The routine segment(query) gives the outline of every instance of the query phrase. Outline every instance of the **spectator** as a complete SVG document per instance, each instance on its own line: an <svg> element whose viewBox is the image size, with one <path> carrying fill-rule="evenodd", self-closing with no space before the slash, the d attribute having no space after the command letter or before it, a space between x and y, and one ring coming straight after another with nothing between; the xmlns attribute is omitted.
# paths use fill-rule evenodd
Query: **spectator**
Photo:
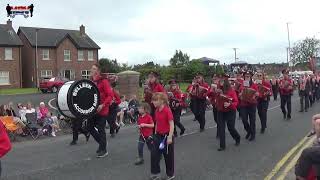
<svg viewBox="0 0 320 180"><path fill-rule="evenodd" d="M298 180L305 180L309 179L312 171L312 167L314 166L316 167L320 165L320 150L319 146L312 146L314 147L309 147L303 150L296 164L295 170L296 178ZM320 177L316 175L317 176L316 179L319 179ZM314 177L313 178L314 180Z"/></svg>
<svg viewBox="0 0 320 180"><path fill-rule="evenodd" d="M40 106L39 111L40 109L41 119L42 119L46 118L47 114L49 111L44 102L40 102Z"/></svg>
<svg viewBox="0 0 320 180"><path fill-rule="evenodd" d="M120 99L121 99L121 103L119 105L119 109L117 114L117 118L119 118L119 124L120 126L124 126L123 120L125 115L126 115L128 108L128 103L125 99L125 96L121 96Z"/></svg>
<svg viewBox="0 0 320 180"><path fill-rule="evenodd" d="M58 128L55 124L53 119L52 116L51 112L48 112L46 116L46 118L44 118L44 122L43 126L44 124L43 132L46 133L50 134L54 137L56 136L55 132L56 132Z"/></svg>
<svg viewBox="0 0 320 180"><path fill-rule="evenodd" d="M18 133L24 135L26 135L23 133L23 129L24 129L26 125L25 125L26 123L21 120L16 114L13 108L13 103L11 102L7 105L6 112L8 116L12 116L14 121L16 125L18 125L19 128Z"/></svg>
<svg viewBox="0 0 320 180"><path fill-rule="evenodd" d="M31 106L33 105L29 102L28 104L27 102L26 113L26 114L30 113L34 113L37 111Z"/></svg>
<svg viewBox="0 0 320 180"><path fill-rule="evenodd" d="M19 110L18 111L18 117L20 117L21 121L25 123L27 123L26 114L26 110L22 104L20 103L18 103L17 106Z"/></svg>
<svg viewBox="0 0 320 180"><path fill-rule="evenodd" d="M6 106L4 105L0 105L0 116L7 116L6 110Z"/></svg>
<svg viewBox="0 0 320 180"><path fill-rule="evenodd" d="M13 104L14 103L10 102L7 107L6 111L8 116L10 116L17 117L17 116L13 108Z"/></svg>
<svg viewBox="0 0 320 180"><path fill-rule="evenodd" d="M129 100L128 109L129 109L128 114L130 118L130 123L132 123L132 121L136 121L135 116L135 115L139 113L138 111L139 101L137 99L136 95L132 95L132 97L130 101Z"/></svg>

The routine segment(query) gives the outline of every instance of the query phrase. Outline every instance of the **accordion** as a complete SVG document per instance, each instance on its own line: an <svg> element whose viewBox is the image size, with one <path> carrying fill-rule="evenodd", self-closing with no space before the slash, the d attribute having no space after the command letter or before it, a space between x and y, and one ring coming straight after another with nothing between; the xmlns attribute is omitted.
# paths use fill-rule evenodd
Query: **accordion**
<svg viewBox="0 0 320 180"><path fill-rule="evenodd" d="M256 95L256 90L255 90L251 88L245 88L242 93L241 100L248 103L253 104L257 103L256 102L255 93Z"/></svg>
<svg viewBox="0 0 320 180"><path fill-rule="evenodd" d="M264 97L268 96L270 93L270 88L267 87L261 84L258 85L258 90L260 94Z"/></svg>
<svg viewBox="0 0 320 180"><path fill-rule="evenodd" d="M235 81L234 84L234 89L236 92L240 92L239 91L241 84L239 81Z"/></svg>
<svg viewBox="0 0 320 180"><path fill-rule="evenodd" d="M221 93L217 96L216 102L217 104L216 106L218 111L223 111L227 109L229 109L224 107L224 103L232 103L232 98L231 98L228 96Z"/></svg>
<svg viewBox="0 0 320 180"><path fill-rule="evenodd" d="M175 98L170 98L169 101L169 107L173 110L177 109L178 107L176 105L181 102L177 99Z"/></svg>
<svg viewBox="0 0 320 180"><path fill-rule="evenodd" d="M305 80L301 80L299 83L299 88L301 91L305 90L306 85L306 81Z"/></svg>
<svg viewBox="0 0 320 180"><path fill-rule="evenodd" d="M208 91L208 88L206 88L198 84L194 84L192 87L190 94L195 97L200 98L205 98Z"/></svg>

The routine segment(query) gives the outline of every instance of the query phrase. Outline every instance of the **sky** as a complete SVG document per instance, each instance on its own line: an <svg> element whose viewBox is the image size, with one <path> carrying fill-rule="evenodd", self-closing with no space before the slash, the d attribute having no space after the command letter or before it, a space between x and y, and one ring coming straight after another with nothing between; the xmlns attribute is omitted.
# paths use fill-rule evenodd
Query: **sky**
<svg viewBox="0 0 320 180"><path fill-rule="evenodd" d="M320 0L270 0L266 1L254 0L89 0L0 0L0 23L5 24L8 19L5 8L8 3L13 6L34 4L34 15L31 19L19 16L12 19L15 30L20 26L72 29L78 29L82 23L86 28L86 32L101 48L98 53L100 58L116 58L119 62L131 65L142 63L153 60L157 63L167 65L177 49L189 55L191 59L206 57L217 59L222 63L234 63L234 52L233 48L237 48L237 56L240 60L255 63L286 62L287 58L286 50L288 46L287 23L289 23L289 27L291 46L296 42L307 37L313 37L320 38L320 24L318 10L320 6Z"/></svg>

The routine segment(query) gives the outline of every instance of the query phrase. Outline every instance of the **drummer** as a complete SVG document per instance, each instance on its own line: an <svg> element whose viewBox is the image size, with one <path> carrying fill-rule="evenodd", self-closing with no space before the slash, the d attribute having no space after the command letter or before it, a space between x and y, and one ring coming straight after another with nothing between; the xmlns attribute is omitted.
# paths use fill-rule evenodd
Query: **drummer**
<svg viewBox="0 0 320 180"><path fill-rule="evenodd" d="M103 78L101 75L101 67L97 64L96 64L92 66L91 71L91 78L96 85L97 85L100 95L100 104L98 107L97 111L98 113L88 120L88 127L89 131L93 137L99 145L97 152L96 150L97 156L97 158L101 158L107 156L108 154L107 147L106 134L105 129L107 117L109 113L109 107L112 101L113 97L112 89L111 88L108 80Z"/></svg>

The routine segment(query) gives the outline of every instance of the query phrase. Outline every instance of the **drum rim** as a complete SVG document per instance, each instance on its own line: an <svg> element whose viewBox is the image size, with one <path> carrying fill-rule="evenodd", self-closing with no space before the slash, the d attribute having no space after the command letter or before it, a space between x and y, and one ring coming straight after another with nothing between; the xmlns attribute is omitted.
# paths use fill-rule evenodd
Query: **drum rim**
<svg viewBox="0 0 320 180"><path fill-rule="evenodd" d="M90 114L86 115L81 114L76 111L73 106L72 103L68 104L67 103L70 113L76 117L71 117L66 115L64 115L66 114L62 112L58 104L58 97L61 87L57 93L57 106L60 113L65 116L71 118L77 118L77 117L78 116L82 116L82 119L87 119L93 116L97 113L96 111L99 105L100 101L100 95L99 90L97 86L93 86L98 93L97 92L98 98L98 104L95 109L94 112L96 113L91 112ZM68 95L73 92L71 90L77 85L82 82L89 82L93 84L96 84L92 81L87 79L80 79L82 80L75 81L71 84L68 90L67 95L67 100L68 102L72 102L72 96ZM74 115L78 115L76 116Z"/></svg>
<svg viewBox="0 0 320 180"><path fill-rule="evenodd" d="M56 95L56 100L57 98L56 104L58 111L65 117L71 118L75 118L76 117L71 117L67 115L60 109L59 104L59 98L58 98L62 85L57 92ZM71 86L74 82L76 82L75 80L70 86L68 90L67 95L68 96ZM68 106L69 110L71 113L72 114L73 114L70 110L69 104ZM67 83L62 84L64 85ZM70 82L69 80L68 82Z"/></svg>

